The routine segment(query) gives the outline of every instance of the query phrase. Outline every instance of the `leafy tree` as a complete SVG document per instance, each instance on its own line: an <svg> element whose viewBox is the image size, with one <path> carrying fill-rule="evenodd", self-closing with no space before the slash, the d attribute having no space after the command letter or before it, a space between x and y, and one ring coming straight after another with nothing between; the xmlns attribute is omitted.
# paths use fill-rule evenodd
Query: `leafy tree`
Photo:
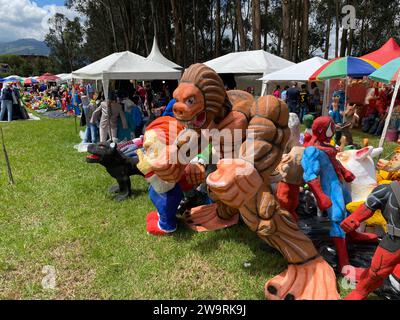
<svg viewBox="0 0 400 320"><path fill-rule="evenodd" d="M97 60L114 52L128 50L143 56L147 56L151 48L153 37L156 36L161 51L168 58L186 67L193 62L202 62L233 51L257 49L261 47L270 52L296 62L317 54L329 59L332 50L341 55L349 54L360 55L378 48L391 36L400 39L400 8L397 1L383 0L202 0L66 0L67 5L86 17L82 25L76 20L70 21L61 15L54 17L49 35L46 39L52 49L52 58L56 61L57 69L73 69L83 63ZM346 3L356 6L357 16L357 29L353 31L345 31L341 29L341 9ZM337 32L337 37L331 36Z"/></svg>
<svg viewBox="0 0 400 320"><path fill-rule="evenodd" d="M83 54L83 41L84 33L81 26L79 18L75 18L74 20L70 20L62 14L58 13L49 20L50 24L50 30L45 39L46 42L50 49L50 57L55 63L57 69L61 72L67 70L71 72L82 66L84 61Z"/></svg>

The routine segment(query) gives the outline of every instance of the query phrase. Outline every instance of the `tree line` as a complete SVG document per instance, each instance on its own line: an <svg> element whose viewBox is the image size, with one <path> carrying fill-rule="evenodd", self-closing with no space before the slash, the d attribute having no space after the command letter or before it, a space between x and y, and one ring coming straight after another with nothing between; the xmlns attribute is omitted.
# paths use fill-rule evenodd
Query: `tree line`
<svg viewBox="0 0 400 320"><path fill-rule="evenodd" d="M153 0L146 1L135 0L67 0L66 5L80 13L85 18L70 20L59 14L52 18L49 34L45 38L51 50L51 56L61 71L70 71L115 52L128 50L146 57L150 53L154 35L156 35L160 49L166 57L185 67L195 62L203 62L230 52L262 49L281 56L291 61L298 62L315 55L327 58L349 55L359 56L378 48L391 37L400 38L400 6L398 1L384 0ZM356 8L357 17L355 30L348 30L341 28L342 17L342 7L350 4Z"/></svg>
<svg viewBox="0 0 400 320"><path fill-rule="evenodd" d="M8 65L7 72L0 72L0 78L4 78L11 75L32 76L36 76L41 75L47 72L51 72L55 71L54 65L52 61L48 57L38 56L29 56L7 55L0 55L0 63Z"/></svg>

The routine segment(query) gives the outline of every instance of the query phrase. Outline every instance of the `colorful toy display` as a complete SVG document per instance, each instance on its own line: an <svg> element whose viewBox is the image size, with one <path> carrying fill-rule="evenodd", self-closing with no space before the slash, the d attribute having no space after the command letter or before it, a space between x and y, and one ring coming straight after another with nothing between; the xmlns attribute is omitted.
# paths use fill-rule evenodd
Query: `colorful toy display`
<svg viewBox="0 0 400 320"><path fill-rule="evenodd" d="M60 108L59 104L57 103L58 101L48 96L43 93L36 95L28 93L25 93L22 98L22 100L24 104L28 109L37 111L38 110L56 110Z"/></svg>
<svg viewBox="0 0 400 320"><path fill-rule="evenodd" d="M149 186L149 197L155 209L146 215L146 232L153 236L166 236L176 233L181 217L187 227L197 232L211 232L231 227L242 221L269 246L281 253L288 265L285 271L266 282L264 286L265 298L272 300L339 300L335 270L347 279L357 280L357 288L345 299L362 300L381 287L384 297L389 291L400 298L400 182L393 180L400 180L400 147L390 160L379 160L377 174L374 161L384 150L368 146L368 140L364 148L354 143L350 130L362 119L355 104L346 103L346 93L340 81L327 117L315 117L309 113L302 118L307 130L302 134L299 116L290 112L285 102L273 96L264 96L256 99L249 93L238 90L226 91L223 81L215 71L203 64L195 64L186 69L174 94L174 99L170 106L170 115L149 120L143 137L131 140L132 134L125 135L128 142L119 143L116 130L118 120L126 127L124 111L113 95L99 106L90 118L90 122L97 122L101 116L101 143L88 145L87 163L101 164L118 183L109 190L119 202L132 196L130 176L143 176ZM382 117L386 101L377 87L369 92L369 111ZM56 102L43 94L24 100L33 108L61 108L61 101L54 107ZM89 101L82 95L83 106Z"/></svg>
<svg viewBox="0 0 400 320"><path fill-rule="evenodd" d="M284 149L289 139L290 131L288 127L289 111L285 103L272 96L263 97L255 101L251 95L240 91L230 91L226 93L222 80L213 70L201 64L196 64L186 70L174 95L177 101L174 107L175 117L199 137L204 133L201 129L213 129L242 130L242 147L234 159L224 159L225 152L220 153L219 161L215 171L208 175L206 181L211 197L215 202L213 205L192 210L189 215L192 224L202 226L206 229L225 228L239 211L245 223L267 243L281 252L289 264L288 270L267 282L265 286L265 294L268 299L339 299L336 287L336 278L332 269L319 255L311 241L301 231L289 213L281 209L270 187L270 177L281 160ZM166 161L150 161L151 171L166 182L177 183L184 174L186 165L179 162L173 163ZM171 146L179 153L190 142L186 139L178 137L178 142ZM254 145L254 153L247 152L246 146ZM212 148L218 148L217 144Z"/></svg>

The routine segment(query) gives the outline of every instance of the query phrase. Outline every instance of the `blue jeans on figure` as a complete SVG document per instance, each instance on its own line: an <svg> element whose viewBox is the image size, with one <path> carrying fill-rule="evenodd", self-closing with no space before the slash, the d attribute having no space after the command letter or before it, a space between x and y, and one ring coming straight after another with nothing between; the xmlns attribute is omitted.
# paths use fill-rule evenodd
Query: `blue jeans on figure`
<svg viewBox="0 0 400 320"><path fill-rule="evenodd" d="M87 124L87 127L85 133L85 138L83 142L84 143L90 143L94 144L97 143L98 139L97 140L98 134L98 129L96 125L94 124Z"/></svg>
<svg viewBox="0 0 400 320"><path fill-rule="evenodd" d="M1 109L0 120L3 120L6 110L7 110L8 114L8 120L10 123L13 119L13 102L10 100L2 100L1 103Z"/></svg>
<svg viewBox="0 0 400 320"><path fill-rule="evenodd" d="M74 109L73 109L76 116L80 116L81 115L81 111L79 107L80 106L73 106Z"/></svg>

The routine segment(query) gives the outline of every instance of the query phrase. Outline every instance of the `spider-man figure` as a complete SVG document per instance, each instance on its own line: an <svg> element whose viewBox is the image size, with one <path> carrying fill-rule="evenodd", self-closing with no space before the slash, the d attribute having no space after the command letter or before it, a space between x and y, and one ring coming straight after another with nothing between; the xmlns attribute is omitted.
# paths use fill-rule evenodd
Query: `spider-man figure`
<svg viewBox="0 0 400 320"><path fill-rule="evenodd" d="M302 159L302 166L304 170L304 179L315 196L317 204L321 211L327 211L332 224L330 235L336 248L339 262L339 271L344 272L343 267L349 265L349 261L346 240L346 234L343 230L340 225L347 216L346 205L351 202L351 197L349 192L343 182L351 183L356 177L349 171L336 159L337 153L336 148L330 145L330 141L335 133L335 125L330 117L321 117L316 119L313 125L313 135L309 141L305 144L306 149ZM353 241L376 241L377 237L373 235L356 233L354 229L350 236Z"/></svg>
<svg viewBox="0 0 400 320"><path fill-rule="evenodd" d="M367 199L366 203L362 206L342 223L343 230L347 232L352 232L360 226L360 223L372 217L375 212L380 209L388 223L388 232L379 245L372 260L371 267L363 272L355 290L345 300L362 300L367 299L368 295L380 287L386 278L392 275L396 282L400 283L400 188L399 182L395 181L390 185L382 185L376 188Z"/></svg>

